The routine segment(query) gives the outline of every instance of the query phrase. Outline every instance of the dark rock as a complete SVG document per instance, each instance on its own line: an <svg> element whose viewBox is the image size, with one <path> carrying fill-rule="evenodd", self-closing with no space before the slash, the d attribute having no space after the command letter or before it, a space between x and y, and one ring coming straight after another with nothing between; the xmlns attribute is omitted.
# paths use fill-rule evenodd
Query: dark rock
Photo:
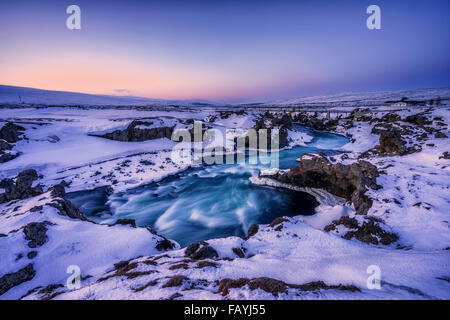
<svg viewBox="0 0 450 320"><path fill-rule="evenodd" d="M308 291L329 290L342 290L354 292L361 291L360 289L353 285L341 285L343 284L335 285L328 285L326 284L322 281L315 281L309 283L298 285L288 285L289 287L299 289L303 291Z"/></svg>
<svg viewBox="0 0 450 320"><path fill-rule="evenodd" d="M32 264L28 264L27 266L22 269L21 269L16 272L7 274L1 277L0 278L0 296L2 295L14 287L21 284L34 278L36 272L34 269Z"/></svg>
<svg viewBox="0 0 450 320"><path fill-rule="evenodd" d="M0 140L0 152L3 151L11 150L13 147L14 146L10 144L4 140Z"/></svg>
<svg viewBox="0 0 450 320"><path fill-rule="evenodd" d="M270 227L275 227L275 226L287 221L290 221L287 218L283 217L280 217L276 218L271 222Z"/></svg>
<svg viewBox="0 0 450 320"><path fill-rule="evenodd" d="M33 222L26 225L23 230L25 237L26 240L29 240L28 245L30 248L34 248L37 246L41 246L46 242L47 238L46 231L47 233L47 225L50 225L50 223L46 221L44 222Z"/></svg>
<svg viewBox="0 0 450 320"><path fill-rule="evenodd" d="M271 127L267 127L263 118L261 118L255 122L253 129L257 131L258 135L258 141L257 145L258 149L272 149L274 145L278 144L279 148L283 148L289 145L288 127L282 124L276 129ZM266 130L267 136L267 141L261 140L262 136L260 130ZM292 128L292 122L291 125Z"/></svg>
<svg viewBox="0 0 450 320"><path fill-rule="evenodd" d="M51 196L54 198L64 198L66 194L65 189L65 188L67 185L67 183L63 180L61 183L57 184L50 188L49 187L49 192L51 189Z"/></svg>
<svg viewBox="0 0 450 320"><path fill-rule="evenodd" d="M117 219L112 225L112 226L119 225L129 225L134 228L136 228L136 224L134 219Z"/></svg>
<svg viewBox="0 0 450 320"><path fill-rule="evenodd" d="M113 140L127 142L138 142L145 141L162 138L166 138L171 139L174 127L150 127L146 128L144 127L152 124L152 122L148 122L135 120L130 123L130 125L126 129L122 130L118 130L102 135L94 135L101 137Z"/></svg>
<svg viewBox="0 0 450 320"><path fill-rule="evenodd" d="M236 288L240 288L248 284L249 280L249 279L244 278L240 278L235 280L226 278L219 281L218 280L218 284L219 288L218 293L222 293L223 296L225 296L229 293L229 289Z"/></svg>
<svg viewBox="0 0 450 320"><path fill-rule="evenodd" d="M162 240L157 242L156 247L157 250L162 251L167 251L172 249L175 248L175 244L169 240L168 239L164 239Z"/></svg>
<svg viewBox="0 0 450 320"><path fill-rule="evenodd" d="M401 119L400 115L393 113L389 113L385 115L381 118L381 121L391 123L397 122L401 121Z"/></svg>
<svg viewBox="0 0 450 320"><path fill-rule="evenodd" d="M16 179L16 183L11 179L3 179L0 183L1 188L5 189L5 192L1 195L0 199L0 203L7 202L13 200L24 199L44 193L41 186L32 187L33 182L38 178L37 172L33 169L29 169L24 171L20 172Z"/></svg>
<svg viewBox="0 0 450 320"><path fill-rule="evenodd" d="M176 264L169 267L169 270L174 270L183 269L187 270L189 267L190 266L186 263L179 263L181 264Z"/></svg>
<svg viewBox="0 0 450 320"><path fill-rule="evenodd" d="M31 188L33 182L39 178L38 174L37 174L36 170L32 169L21 171L17 177L16 183L16 187L20 189L26 189Z"/></svg>
<svg viewBox="0 0 450 320"><path fill-rule="evenodd" d="M198 261L197 268L199 268L212 267L217 268L217 264L213 262L207 261L200 261L199 263Z"/></svg>
<svg viewBox="0 0 450 320"><path fill-rule="evenodd" d="M244 251L243 253L242 249L238 248L232 248L232 251L240 258L244 258L245 256Z"/></svg>
<svg viewBox="0 0 450 320"><path fill-rule="evenodd" d="M185 255L190 257L195 260L209 259L213 259L218 257L218 254L215 249L210 246L209 244L205 243L193 243L187 247L185 251Z"/></svg>
<svg viewBox="0 0 450 320"><path fill-rule="evenodd" d="M193 243L189 245L188 246L185 250L185 255L188 256L192 255L200 246L200 243Z"/></svg>
<svg viewBox="0 0 450 320"><path fill-rule="evenodd" d="M425 116L421 114L414 114L416 115L412 115L405 118L404 121L412 124L421 126L428 125L432 124L432 121L428 120L429 119Z"/></svg>
<svg viewBox="0 0 450 320"><path fill-rule="evenodd" d="M363 223L360 225L356 219L344 216L339 219L334 221L323 229L328 232L336 229L337 226L342 225L351 230L347 232L343 235L343 238L349 240L353 238L366 243L377 245L380 243L384 245L388 245L398 240L398 236L396 234L385 231L382 227L382 221L374 217L366 217Z"/></svg>
<svg viewBox="0 0 450 320"><path fill-rule="evenodd" d="M318 155L305 154L301 156L300 165L293 167L286 173L282 173L272 177L273 179L300 187L306 187L323 189L334 195L353 202L354 207L359 214L367 214L368 211L372 204L372 200L364 194L368 188L375 189L381 188L376 184L376 179L379 175L377 168L369 162L361 160L350 165L344 165L340 163L332 164L323 156Z"/></svg>
<svg viewBox="0 0 450 320"><path fill-rule="evenodd" d="M229 279L223 279L218 282L219 290L218 292L222 293L223 296L225 296L229 293L229 289L234 288L239 288L248 285L251 290L261 289L276 296L280 293L283 293L287 291L287 285L283 282L279 280L274 279L265 277L251 279L241 278L235 280Z"/></svg>
<svg viewBox="0 0 450 320"><path fill-rule="evenodd" d="M448 138L448 137L445 133L441 132L438 132L435 134L435 138Z"/></svg>
<svg viewBox="0 0 450 320"><path fill-rule="evenodd" d="M331 120L330 120L326 122L325 123L326 130L329 130L333 129L339 125L339 120L335 119Z"/></svg>
<svg viewBox="0 0 450 320"><path fill-rule="evenodd" d="M399 155L404 155L407 153L406 142L402 138L399 132L395 130L387 130L380 133L379 145L375 148L379 151L380 155L388 156Z"/></svg>
<svg viewBox="0 0 450 320"><path fill-rule="evenodd" d="M260 289L270 293L277 297L279 293L281 293L286 292L287 288L285 283L279 280L274 279L265 277L259 277L261 278L256 278L251 280L248 284L248 285L251 291L252 290Z"/></svg>
<svg viewBox="0 0 450 320"><path fill-rule="evenodd" d="M88 220L76 206L70 201L64 198L56 198L56 199L52 201L49 205L57 209L59 214L65 216L67 216L73 219L77 219L81 220L86 221Z"/></svg>
<svg viewBox="0 0 450 320"><path fill-rule="evenodd" d="M22 127L14 124L10 122L7 122L0 130L0 139L2 139L10 143L15 143L20 140L20 136L24 133L25 129Z"/></svg>
<svg viewBox="0 0 450 320"><path fill-rule="evenodd" d="M29 210L31 211L29 212L38 212L42 210L43 208L43 206L35 206Z"/></svg>
<svg viewBox="0 0 450 320"><path fill-rule="evenodd" d="M259 230L259 225L255 224L253 224L249 227L248 232L247 239L255 235Z"/></svg>
<svg viewBox="0 0 450 320"><path fill-rule="evenodd" d="M439 159L450 159L450 152L447 151L443 153L442 156L439 157Z"/></svg>
<svg viewBox="0 0 450 320"><path fill-rule="evenodd" d="M288 129L291 129L293 125L292 120L292 119L288 114L284 114L279 118L275 117L271 118L272 127L273 126L283 126Z"/></svg>
<svg viewBox="0 0 450 320"><path fill-rule="evenodd" d="M18 153L14 153L16 154L6 152L4 153L0 151L0 163L4 163L12 160L16 158L21 154Z"/></svg>
<svg viewBox="0 0 450 320"><path fill-rule="evenodd" d="M350 229L356 229L358 226L358 221L354 218L353 218L346 216L342 216L340 219L336 220L334 220L331 224L326 226L324 229L325 231L329 232L333 230L335 230L338 225L342 225Z"/></svg>
<svg viewBox="0 0 450 320"><path fill-rule="evenodd" d="M218 257L218 254L215 249L214 249L210 246L203 246L193 254L192 253L191 258L195 260L208 259L213 259Z"/></svg>
<svg viewBox="0 0 450 320"><path fill-rule="evenodd" d="M47 140L52 143L56 143L60 141L60 138L58 136L54 135L51 135L47 137Z"/></svg>
<svg viewBox="0 0 450 320"><path fill-rule="evenodd" d="M182 285L184 283L182 282L190 279L185 276L178 275L171 277L167 282L167 283L162 286L163 288L172 287L177 287Z"/></svg>
<svg viewBox="0 0 450 320"><path fill-rule="evenodd" d="M293 118L294 122L299 123L307 127L314 129L314 130L323 131L327 129L327 125L325 124L324 120L320 119L317 118L317 115L310 115L307 113L299 113Z"/></svg>
<svg viewBox="0 0 450 320"><path fill-rule="evenodd" d="M37 255L37 251L31 251L27 253L27 257L30 259L34 259Z"/></svg>
<svg viewBox="0 0 450 320"><path fill-rule="evenodd" d="M321 281L317 281L299 285L293 284L288 284L276 279L265 277L258 278L251 279L241 278L235 280L231 279L223 279L217 282L219 288L218 292L225 296L228 294L230 289L235 288L240 288L248 285L249 289L252 290L260 289L269 293L277 297L281 293L286 293L289 287L290 288L298 289L302 291L334 290L345 290L353 292L360 291L360 289L353 285L328 285Z"/></svg>

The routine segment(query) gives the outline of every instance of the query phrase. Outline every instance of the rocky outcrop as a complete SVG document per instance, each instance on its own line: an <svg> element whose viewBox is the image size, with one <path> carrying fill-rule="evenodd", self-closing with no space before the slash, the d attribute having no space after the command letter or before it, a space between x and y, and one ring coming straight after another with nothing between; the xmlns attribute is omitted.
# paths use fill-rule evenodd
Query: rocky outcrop
<svg viewBox="0 0 450 320"><path fill-rule="evenodd" d="M448 138L448 137L445 133L441 132L437 132L435 135L435 138L439 139Z"/></svg>
<svg viewBox="0 0 450 320"><path fill-rule="evenodd" d="M331 224L326 226L324 230L328 232L336 230L338 226L342 225L349 230L341 237L348 240L354 238L362 242L377 245L380 243L384 245L388 245L398 240L398 236L393 233L385 231L382 226L383 224L381 220L374 217L367 216L362 223L359 223L357 219L348 216L344 216L337 220L334 220Z"/></svg>
<svg viewBox="0 0 450 320"><path fill-rule="evenodd" d="M15 272L11 273L5 275L0 277L0 296L8 291L12 288L20 284L30 280L33 279L36 273L34 269L32 264L28 264L27 266Z"/></svg>
<svg viewBox="0 0 450 320"><path fill-rule="evenodd" d="M395 123L401 121L401 116L395 113L388 113L382 117L381 120L383 122L391 123Z"/></svg>
<svg viewBox="0 0 450 320"><path fill-rule="evenodd" d="M8 151L12 149L13 147L13 145L8 143L6 140L0 140L0 152Z"/></svg>
<svg viewBox="0 0 450 320"><path fill-rule="evenodd" d="M276 297L281 293L287 293L288 289L296 289L302 291L336 290L345 290L353 292L360 291L360 289L353 285L328 285L321 281L312 282L298 285L294 284L288 284L282 281L276 279L265 277L261 277L252 279L242 278L233 280L226 278L216 282L219 288L218 293L220 293L224 296L228 295L230 289L243 287L247 285L251 291L258 289L262 290L271 294Z"/></svg>
<svg viewBox="0 0 450 320"><path fill-rule="evenodd" d="M162 138L166 138L171 139L172 134L174 130L174 127L150 127L154 123L146 121L134 120L126 129L122 130L116 130L112 132L101 135L92 135L97 136L112 140L120 141L125 142L139 142L156 139Z"/></svg>
<svg viewBox="0 0 450 320"><path fill-rule="evenodd" d="M56 198L50 203L48 204L58 210L59 215L67 216L73 219L77 219L86 221L88 220L76 206L70 201L64 198Z"/></svg>
<svg viewBox="0 0 450 320"><path fill-rule="evenodd" d="M46 231L47 233L47 225L52 224L47 221L43 221L45 222L33 222L28 224L24 227L23 231L25 235L25 239L29 241L27 245L31 248L36 248L37 246L41 246L46 242L47 238Z"/></svg>
<svg viewBox="0 0 450 320"><path fill-rule="evenodd" d="M415 125L421 126L428 125L432 124L432 121L428 120L428 119L425 115L421 114L414 114L416 115L412 115L405 118L404 121Z"/></svg>
<svg viewBox="0 0 450 320"><path fill-rule="evenodd" d="M38 173L33 169L29 169L24 171L20 172L15 181L15 183L13 179L3 179L0 183L0 188L2 188L6 191L0 195L0 203L4 203L13 200L24 199L41 194L43 193L42 186L38 185L34 187L32 185L34 181L38 179Z"/></svg>
<svg viewBox="0 0 450 320"><path fill-rule="evenodd" d="M11 152L14 145L10 143L15 143L20 140L23 133L25 129L12 123L9 122L3 126L0 130L0 163L4 163L14 159L20 155L20 153Z"/></svg>
<svg viewBox="0 0 450 320"><path fill-rule="evenodd" d="M450 159L450 152L447 151L443 153L442 156L439 157L439 159L448 159L446 160Z"/></svg>
<svg viewBox="0 0 450 320"><path fill-rule="evenodd" d="M195 243L191 244L187 247L185 251L185 255L195 260L209 259L213 259L218 257L218 254L215 249L210 246L207 242L203 242L199 243Z"/></svg>
<svg viewBox="0 0 450 320"><path fill-rule="evenodd" d="M21 154L17 153L13 153L0 151L0 163L4 163L12 160L16 158Z"/></svg>
<svg viewBox="0 0 450 320"><path fill-rule="evenodd" d="M386 156L401 155L405 155L408 151L406 144L399 132L395 130L386 131L381 132L379 140L379 144L376 148L380 155Z"/></svg>
<svg viewBox="0 0 450 320"><path fill-rule="evenodd" d="M369 162L361 160L350 165L336 164L331 164L325 156L306 154L301 156L299 166L293 167L288 172L282 171L271 177L271 178L281 182L303 188L307 187L310 188L323 189L334 195L345 199L352 202L358 214L366 214L372 205L372 200L364 193L369 189L380 189L375 180L379 175L377 168Z"/></svg>
<svg viewBox="0 0 450 320"><path fill-rule="evenodd" d="M266 125L265 121L262 117L261 119L257 120L253 128L254 129L258 132L263 129L267 130L267 149L271 149L275 139L278 139L279 148L283 148L289 145L289 143L288 128L283 124L282 124L277 128L278 130L278 134L276 134L272 131L274 128ZM258 137L258 148L262 148L261 143L262 141L259 140L259 134ZM272 134L274 134L274 136L272 138Z"/></svg>
<svg viewBox="0 0 450 320"><path fill-rule="evenodd" d="M0 139L4 140L9 143L14 143L18 142L21 138L21 134L22 135L26 129L22 127L10 122L7 122L0 130Z"/></svg>

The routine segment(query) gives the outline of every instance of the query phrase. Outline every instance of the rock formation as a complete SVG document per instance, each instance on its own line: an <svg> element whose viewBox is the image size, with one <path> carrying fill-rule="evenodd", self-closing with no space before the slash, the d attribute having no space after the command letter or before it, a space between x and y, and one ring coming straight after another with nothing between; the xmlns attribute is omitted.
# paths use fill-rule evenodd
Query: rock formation
<svg viewBox="0 0 450 320"><path fill-rule="evenodd" d="M271 177L281 182L290 184L299 187L305 187L323 189L334 195L345 199L352 202L358 214L366 214L372 205L372 200L364 194L369 188L376 189L381 188L376 184L376 179L379 175L377 168L369 162L361 160L350 165L336 164L331 164L326 157L319 155L303 154L300 159L300 165L292 168L286 172L279 172L276 176Z"/></svg>

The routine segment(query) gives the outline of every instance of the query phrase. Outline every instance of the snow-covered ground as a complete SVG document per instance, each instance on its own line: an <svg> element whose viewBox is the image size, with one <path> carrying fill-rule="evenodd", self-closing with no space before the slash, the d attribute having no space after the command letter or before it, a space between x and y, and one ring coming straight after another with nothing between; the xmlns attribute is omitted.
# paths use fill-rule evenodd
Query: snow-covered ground
<svg viewBox="0 0 450 320"><path fill-rule="evenodd" d="M21 105L26 104L37 105L41 105L88 106L168 106L172 105L181 106L192 106L194 107L216 105L225 105L222 103L218 103L199 99L187 100L171 100L157 99L129 96L100 95L88 94L73 92L56 91L10 86L0 85L0 103L5 104L14 104Z"/></svg>
<svg viewBox="0 0 450 320"><path fill-rule="evenodd" d="M383 188L367 192L374 202L367 215L382 219L387 228L399 236L398 242L386 246L367 244L354 239L342 239L342 228L327 233L323 228L342 216L351 216L361 220L349 203L323 201L313 216L287 218L270 225L260 225L257 233L247 239L231 237L206 241L216 253L201 259L186 255L186 249L177 247L166 252L154 248L162 238L145 229L119 225L111 227L61 216L51 204L53 200L49 193L0 205L0 276L17 271L32 263L36 276L1 295L0 299L40 299L44 298L65 299L324 299L450 299L450 245L449 220L450 160L441 158L444 152L449 151L449 138L436 138L431 133L421 144L423 151L403 156L366 158L384 173L376 180ZM141 142L120 142L87 135L91 133L122 129L134 119L142 118L211 120L208 125L222 131L226 128L251 128L257 114L236 114L223 118L211 111L179 112L145 111L107 109L103 110L68 108L30 109L0 109L0 120L11 120L26 128L25 134L28 139L19 141L13 149L22 153L18 158L0 165L0 178L11 178L24 169L34 168L44 177L38 181L47 188L64 180L70 183L67 191L82 190L108 185L119 191L160 179L189 167L171 162L170 153L175 143L165 138ZM343 147L346 155L335 156L334 161L349 164L356 161L363 152L376 146L379 136L371 133L374 123L358 121L349 130L340 124L335 131L341 134L350 134L354 140ZM23 229L28 223L49 221L46 242L36 249L29 248ZM82 278L81 288L73 290L65 287L68 265L80 265ZM442 106L429 111L427 118L446 124L442 131L449 135L450 111ZM367 270L371 265L381 270L381 289L368 289L367 281L371 274ZM398 113L403 117L427 110L425 108L406 108ZM290 131L294 143L308 142L310 137ZM31 251L37 251L37 256L31 259L26 255ZM29 210L37 206L42 206L41 210ZM124 259L129 262L113 266ZM375 115L381 118L386 112ZM42 289L53 284L58 286Z"/></svg>
<svg viewBox="0 0 450 320"><path fill-rule="evenodd" d="M275 106L285 106L292 105L341 107L348 106L346 107L381 105L388 101L395 101L406 97L410 100L427 101L440 98L442 100L442 104L446 105L450 104L450 88L441 88L437 89L407 90L400 91L370 92L345 93L316 96L308 96L274 101L266 103L264 105Z"/></svg>

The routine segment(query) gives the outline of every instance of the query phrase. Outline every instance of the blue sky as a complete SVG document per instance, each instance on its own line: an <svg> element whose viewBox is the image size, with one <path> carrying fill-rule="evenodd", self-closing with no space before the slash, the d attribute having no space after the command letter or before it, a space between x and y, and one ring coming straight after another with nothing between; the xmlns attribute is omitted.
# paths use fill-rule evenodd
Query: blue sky
<svg viewBox="0 0 450 320"><path fill-rule="evenodd" d="M450 1L262 1L62 1L27 1L0 2L0 40L2 44L0 55L0 84L92 93L127 94L158 98L199 98L229 102L259 101L298 96L344 92L408 89L450 86L450 20L447 16L450 9ZM72 3L81 7L82 30L67 30L66 25L66 9ZM371 3L381 7L382 30L366 29L366 9Z"/></svg>

